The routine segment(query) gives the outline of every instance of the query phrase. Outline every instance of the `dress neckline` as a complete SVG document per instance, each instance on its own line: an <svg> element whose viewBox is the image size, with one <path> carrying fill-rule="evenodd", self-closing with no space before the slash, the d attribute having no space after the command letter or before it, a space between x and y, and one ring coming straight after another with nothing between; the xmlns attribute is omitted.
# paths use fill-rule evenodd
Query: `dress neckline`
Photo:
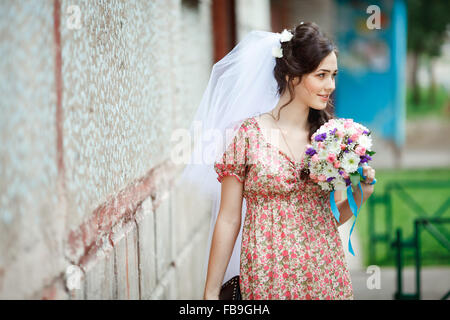
<svg viewBox="0 0 450 320"><path fill-rule="evenodd" d="M250 118L252 119L256 127L259 134L260 134L261 138L264 142L268 146L275 150L276 150L283 156L291 163L295 166L298 166L303 167L304 163L305 153L307 147L305 145L305 150L303 151L301 160L299 161L295 161L297 160L293 159L277 146L268 141L265 137L260 126L258 121L255 117Z"/></svg>

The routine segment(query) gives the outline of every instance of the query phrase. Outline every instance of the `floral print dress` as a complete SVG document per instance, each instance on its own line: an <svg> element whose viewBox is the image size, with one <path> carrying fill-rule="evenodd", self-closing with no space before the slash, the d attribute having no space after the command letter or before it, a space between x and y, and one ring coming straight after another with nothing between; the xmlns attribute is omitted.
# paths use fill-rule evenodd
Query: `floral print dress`
<svg viewBox="0 0 450 320"><path fill-rule="evenodd" d="M240 262L240 282L242 299L246 300L255 299L274 300L291 299L353 299L353 289L336 221L332 213L329 201L330 193L323 191L315 182L300 179L300 171L304 164L291 159L280 149L267 141L255 117L244 120L221 158L214 163L214 168L218 175L217 179L220 183L224 177L230 175L235 177L244 184L243 196L246 201L247 209L243 227Z"/></svg>

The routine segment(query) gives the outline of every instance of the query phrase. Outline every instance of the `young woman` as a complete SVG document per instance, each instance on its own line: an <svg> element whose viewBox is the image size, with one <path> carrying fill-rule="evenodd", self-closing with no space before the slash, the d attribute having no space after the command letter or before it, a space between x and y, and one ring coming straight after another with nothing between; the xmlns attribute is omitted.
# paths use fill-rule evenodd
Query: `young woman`
<svg viewBox="0 0 450 320"><path fill-rule="evenodd" d="M273 78L277 86L276 104L249 111L253 115L244 119L221 155L214 163L217 181L221 182L220 203L212 237L204 294L204 299L218 299L222 283L237 239L241 236L239 259L239 280L242 299L353 299L352 284L337 227L353 216L347 200L339 201L337 206L341 214L340 221L336 221L329 206L330 193L324 191L310 179L303 162L304 153L313 133L323 124L334 116L330 96L335 89L335 78L338 71L337 58L338 52L332 41L323 35L315 23L302 23L258 49L271 50L274 64L267 76ZM365 165L363 173L367 177L362 185L363 199L367 200L375 188L370 184L375 178L375 170ZM234 109L226 104L218 112L217 118L225 117L227 108ZM354 197L357 204L362 203L359 189L354 189ZM258 92L253 92L251 83L246 92L255 100ZM233 111L251 108L252 100ZM256 82L258 78L254 78L255 90L264 91ZM253 52L253 59L257 59L259 53ZM241 53L240 62L247 54ZM282 139L275 139L273 132ZM250 46L255 47L264 40ZM280 47L272 47L275 42ZM246 80L250 75L243 75ZM245 218L242 226L243 214Z"/></svg>

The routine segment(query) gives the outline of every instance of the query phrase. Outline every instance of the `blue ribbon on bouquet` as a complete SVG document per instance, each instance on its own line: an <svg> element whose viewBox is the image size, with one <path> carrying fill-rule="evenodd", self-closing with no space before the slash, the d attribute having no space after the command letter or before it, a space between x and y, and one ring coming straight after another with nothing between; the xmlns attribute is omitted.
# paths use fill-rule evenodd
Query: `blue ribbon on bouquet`
<svg viewBox="0 0 450 320"><path fill-rule="evenodd" d="M363 194L360 181L358 184L361 194L361 204L358 209L358 207L353 196L351 184L347 187L347 198L352 212L355 217L355 219L351 228L349 236L348 249L351 254L355 256L351 243L351 235L353 231L355 225L359 210L363 203ZM336 205L335 201L334 192L336 191L332 190L330 197L330 205L334 216L339 223L340 213ZM363 175L363 167L359 167L357 170L364 179L367 177ZM376 183L376 178L371 184L372 185Z"/></svg>

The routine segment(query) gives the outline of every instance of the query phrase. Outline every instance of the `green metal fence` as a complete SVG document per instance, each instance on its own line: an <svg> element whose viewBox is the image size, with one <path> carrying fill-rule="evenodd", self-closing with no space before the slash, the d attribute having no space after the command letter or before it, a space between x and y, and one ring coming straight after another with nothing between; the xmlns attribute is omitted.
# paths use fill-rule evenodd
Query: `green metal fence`
<svg viewBox="0 0 450 320"><path fill-rule="evenodd" d="M450 235L440 231L434 226L437 224L446 224L450 223L450 218L444 218L442 217L450 207L450 196L440 205L436 211L430 212L414 199L408 191L410 189L446 189L450 188L450 181L429 180L423 181L398 181L388 182L383 192L374 193L368 200L368 220L369 248L369 264L376 264L378 257L376 257L376 249L378 245L385 245L387 254L383 259L395 259L397 270L397 291L394 297L396 299L420 299L421 295L420 288L420 271L422 263L420 235L421 230L425 230L450 252ZM393 198L394 194L398 195L403 202L408 206L412 215L415 219L413 236L409 239L405 240L402 239L402 229L398 227L394 235L393 228ZM416 268L416 292L413 294L404 294L402 291L402 285L403 251L410 248L414 250L414 260ZM377 206L384 206L384 219L385 227L383 231L376 231L376 227L375 210ZM396 253L395 258L390 248L396 248ZM450 294L450 291L442 298L447 299Z"/></svg>
<svg viewBox="0 0 450 320"><path fill-rule="evenodd" d="M433 224L450 224L450 218L419 218L414 220L414 234L412 239L408 240L402 240L402 229L397 227L396 234L396 238L394 242L392 242L391 246L396 249L397 286L397 290L394 295L394 299L421 299L421 231L423 230L427 231L442 245L450 252L450 242L447 237L438 230ZM403 293L403 251L408 248L410 248L414 251L415 261L415 293ZM441 298L446 300L450 295L450 290Z"/></svg>

